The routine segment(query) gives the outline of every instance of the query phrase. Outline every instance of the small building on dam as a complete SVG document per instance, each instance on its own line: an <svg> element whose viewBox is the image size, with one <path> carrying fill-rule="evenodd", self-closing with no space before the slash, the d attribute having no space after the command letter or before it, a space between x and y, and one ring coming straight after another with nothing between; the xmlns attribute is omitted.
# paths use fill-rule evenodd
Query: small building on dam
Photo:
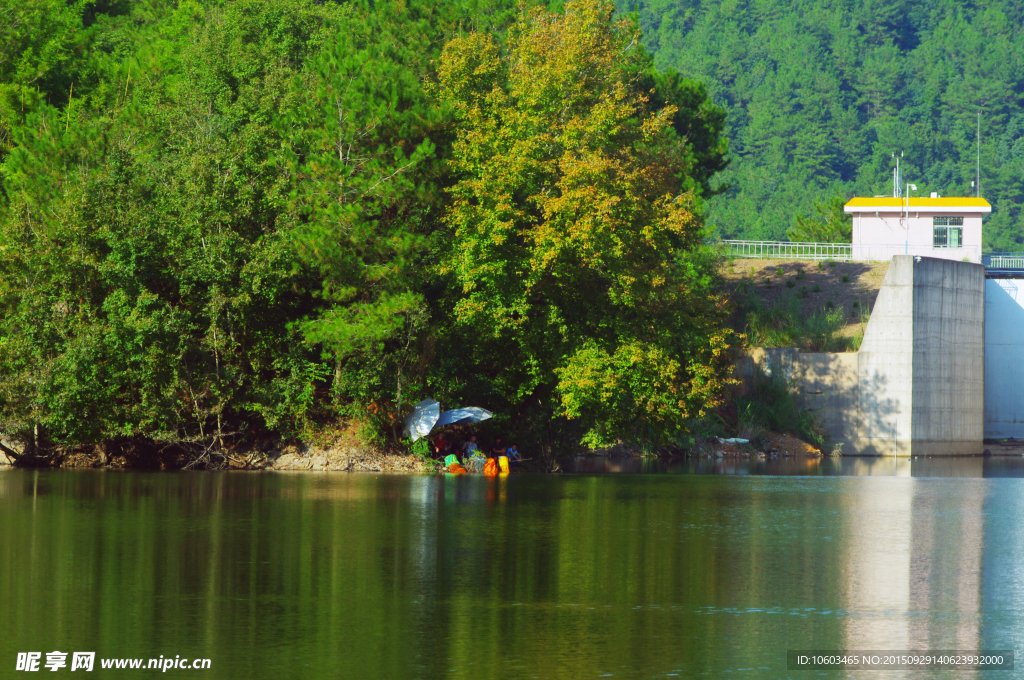
<svg viewBox="0 0 1024 680"><path fill-rule="evenodd" d="M888 261L894 255L913 255L980 263L982 255L982 216L991 213L991 206L985 199L978 197L942 197L934 194L930 197L854 197L844 207L844 212L852 216L852 260Z"/></svg>

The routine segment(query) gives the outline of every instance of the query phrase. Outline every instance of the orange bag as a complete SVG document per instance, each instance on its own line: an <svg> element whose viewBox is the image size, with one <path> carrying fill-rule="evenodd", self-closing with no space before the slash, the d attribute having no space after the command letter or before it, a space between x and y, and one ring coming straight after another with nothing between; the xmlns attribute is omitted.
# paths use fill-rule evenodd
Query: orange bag
<svg viewBox="0 0 1024 680"><path fill-rule="evenodd" d="M447 467L448 473L459 474L466 474L467 472L465 468L458 463L452 463Z"/></svg>
<svg viewBox="0 0 1024 680"><path fill-rule="evenodd" d="M510 472L509 461L507 456L502 456L498 458L499 466L501 473L506 474Z"/></svg>
<svg viewBox="0 0 1024 680"><path fill-rule="evenodd" d="M483 474L488 476L492 476L497 475L498 471L496 462L494 458L488 458L484 467Z"/></svg>

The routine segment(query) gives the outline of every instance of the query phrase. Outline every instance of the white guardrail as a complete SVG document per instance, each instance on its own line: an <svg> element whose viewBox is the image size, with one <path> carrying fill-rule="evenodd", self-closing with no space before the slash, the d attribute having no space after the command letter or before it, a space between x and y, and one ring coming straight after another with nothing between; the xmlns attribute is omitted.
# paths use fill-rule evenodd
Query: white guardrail
<svg viewBox="0 0 1024 680"><path fill-rule="evenodd" d="M1024 253L990 253L982 256L982 264L989 269L1012 270L1024 270Z"/></svg>
<svg viewBox="0 0 1024 680"><path fill-rule="evenodd" d="M707 244L720 247L722 257L762 259L825 260L848 261L854 259L854 246L850 244L768 241L728 240L708 240ZM1024 253L995 252L979 255L977 247L944 250L919 246L907 247L898 245L887 246L856 246L858 260L888 260L894 254L910 254L961 260L980 262L989 270L1010 271L1024 271Z"/></svg>
<svg viewBox="0 0 1024 680"><path fill-rule="evenodd" d="M729 240L711 240L709 244L723 246L723 256L743 258L772 259L841 260L852 260L852 244L797 242Z"/></svg>

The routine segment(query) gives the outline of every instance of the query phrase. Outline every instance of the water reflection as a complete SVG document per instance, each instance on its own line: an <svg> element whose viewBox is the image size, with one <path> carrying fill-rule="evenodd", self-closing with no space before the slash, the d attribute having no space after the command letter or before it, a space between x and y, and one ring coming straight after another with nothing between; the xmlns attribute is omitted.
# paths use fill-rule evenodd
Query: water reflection
<svg viewBox="0 0 1024 680"><path fill-rule="evenodd" d="M762 468L720 475L688 474L708 467L660 475L435 476L0 471L0 610L19 623L0 639L0 659L11 659L18 651L95 650L102 656L144 657L173 654L210 657L217 678L434 678L721 677L734 672L757 678L785 678L786 649L931 649L1012 648L1020 642L1024 609L1024 481L990 478L992 459L903 461L848 458L828 473L795 466L792 476L772 476Z"/></svg>
<svg viewBox="0 0 1024 680"><path fill-rule="evenodd" d="M1024 478L1024 456L972 456L904 458L886 457L848 457L800 458L754 461L747 459L720 459L670 460L655 458L625 458L585 457L574 459L563 467L571 473L707 474L715 475L852 476L974 478L1003 477Z"/></svg>

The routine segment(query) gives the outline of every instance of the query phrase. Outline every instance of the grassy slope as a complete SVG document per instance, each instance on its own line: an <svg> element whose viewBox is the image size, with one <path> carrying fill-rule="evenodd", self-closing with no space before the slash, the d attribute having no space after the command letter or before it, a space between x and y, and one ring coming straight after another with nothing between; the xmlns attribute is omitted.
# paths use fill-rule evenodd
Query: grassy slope
<svg viewBox="0 0 1024 680"><path fill-rule="evenodd" d="M829 349L855 349L854 338L863 334L867 314L873 306L889 264L885 262L836 262L824 264L822 268L814 261L800 261L737 259L731 261L723 260L721 271L725 288L737 305L737 313L733 323L738 330L749 332L751 310L768 310L791 306L805 324L814 315L830 309L837 310L838 321L836 331L837 343ZM805 278L797 278L802 269ZM814 349L806 346L802 349Z"/></svg>

